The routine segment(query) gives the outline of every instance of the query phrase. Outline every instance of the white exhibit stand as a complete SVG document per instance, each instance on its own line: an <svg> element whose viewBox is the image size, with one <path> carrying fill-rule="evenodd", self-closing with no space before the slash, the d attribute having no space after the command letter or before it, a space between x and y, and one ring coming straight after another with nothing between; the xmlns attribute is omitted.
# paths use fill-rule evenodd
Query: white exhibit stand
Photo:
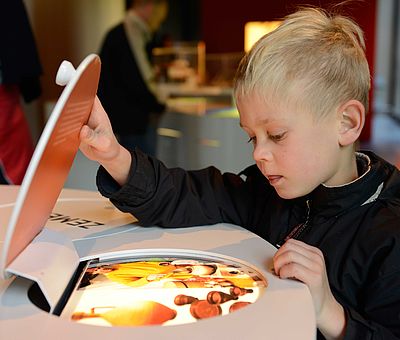
<svg viewBox="0 0 400 340"><path fill-rule="evenodd" d="M108 339L159 339L161 333L164 339L197 339L226 337L232 339L314 339L316 330L312 301L307 287L299 282L279 279L270 272L271 261L275 248L259 237L239 227L226 224L190 228L166 229L155 227L145 228L135 225L133 217L115 210L111 203L96 192L64 189L61 194L46 227L51 236L56 232L62 235L64 239L70 239L80 259L100 257L107 258L124 255L170 253L215 255L237 260L253 267L264 276L268 283L265 293L252 305L228 315L177 326L111 327L86 325L52 315L36 307L27 296L33 281L17 276L0 281L0 339L46 339L51 338L64 339L85 338ZM10 215L19 187L0 186L0 245L4 240L6 223ZM60 273L60 268L53 268L53 260L47 260L37 265L41 272ZM60 241L49 238L53 248ZM84 222L90 227L81 228L77 225ZM58 286L58 280L52 279L54 286ZM50 252L47 257L51 258L54 252ZM30 262L40 259L29 258Z"/></svg>

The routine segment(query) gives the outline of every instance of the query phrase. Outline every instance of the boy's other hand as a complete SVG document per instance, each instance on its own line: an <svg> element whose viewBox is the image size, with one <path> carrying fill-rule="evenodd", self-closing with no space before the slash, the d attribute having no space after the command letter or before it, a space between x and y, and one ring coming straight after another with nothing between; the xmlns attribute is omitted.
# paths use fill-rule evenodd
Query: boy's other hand
<svg viewBox="0 0 400 340"><path fill-rule="evenodd" d="M332 294L328 280L324 258L322 252L317 248L300 241L293 239L289 239L276 253L273 259L275 273L281 278L287 278L296 279L306 284L310 291L313 300L316 316L317 326L327 339L342 339L346 321L343 307L338 303Z"/></svg>
<svg viewBox="0 0 400 340"><path fill-rule="evenodd" d="M123 185L125 182L128 175L131 163L131 156L129 152L119 144L113 132L111 124L107 114L101 104L97 96L96 96L89 119L87 124L83 126L80 132L80 149L85 156L90 159L99 162L119 184Z"/></svg>

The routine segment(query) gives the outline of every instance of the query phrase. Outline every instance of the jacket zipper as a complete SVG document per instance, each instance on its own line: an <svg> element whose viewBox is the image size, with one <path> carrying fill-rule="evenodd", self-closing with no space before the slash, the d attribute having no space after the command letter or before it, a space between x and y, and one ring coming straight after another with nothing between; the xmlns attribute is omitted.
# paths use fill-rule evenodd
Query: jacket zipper
<svg viewBox="0 0 400 340"><path fill-rule="evenodd" d="M281 240L276 244L276 247L279 248L289 239L293 238L294 239L298 239L301 234L309 227L310 215L310 200L306 200L307 210L306 221L297 225Z"/></svg>

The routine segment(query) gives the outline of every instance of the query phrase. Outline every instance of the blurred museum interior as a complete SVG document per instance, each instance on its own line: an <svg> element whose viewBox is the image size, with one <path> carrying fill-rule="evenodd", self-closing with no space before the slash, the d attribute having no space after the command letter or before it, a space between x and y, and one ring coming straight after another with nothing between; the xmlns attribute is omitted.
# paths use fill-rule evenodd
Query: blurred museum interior
<svg viewBox="0 0 400 340"><path fill-rule="evenodd" d="M240 129L236 110L232 101L231 86L237 64L251 40L252 29L257 30L258 25L267 22L275 22L301 5L308 4L329 8L340 1L300 1L296 0L276 1L253 0L238 3L225 0L169 0L169 10L168 15L157 35L165 44L153 50L153 59L159 71L158 83L160 95L167 101L168 110L158 125L158 155L167 165L197 168L214 164L225 171L238 171L252 162L250 146L245 135ZM41 97L25 107L34 142L38 139L45 122L62 90L54 81L57 69L62 60L67 59L77 66L82 59L89 54L98 52L106 32L124 18L125 0L24 0L35 36L43 69L41 80L43 91ZM349 2L341 12L352 17L364 30L367 48L367 57L372 74L371 103L367 123L361 139L361 146L374 150L399 166L400 160L400 3L396 0L366 0ZM95 190L95 176L97 165L87 160L78 153L65 187Z"/></svg>

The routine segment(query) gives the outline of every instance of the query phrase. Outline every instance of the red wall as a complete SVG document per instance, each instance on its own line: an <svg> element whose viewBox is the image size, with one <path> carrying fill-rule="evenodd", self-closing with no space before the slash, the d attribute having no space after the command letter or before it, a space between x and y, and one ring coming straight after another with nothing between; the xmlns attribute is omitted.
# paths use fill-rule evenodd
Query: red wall
<svg viewBox="0 0 400 340"><path fill-rule="evenodd" d="M244 50L244 24L249 21L256 21L277 20L296 10L297 6L306 4L328 8L334 4L340 1L316 0L301 1L297 0L286 1L282 0L251 0L243 1L221 0L201 0L201 35L206 44L207 53L236 52ZM362 1L355 1L346 5L340 12L353 18L361 27L364 30L367 48L366 52L371 72L373 75L375 40L376 6L376 0L366 0ZM372 112L367 117L367 121L361 138L364 142L370 138L370 127ZM372 104L372 90L369 97Z"/></svg>

